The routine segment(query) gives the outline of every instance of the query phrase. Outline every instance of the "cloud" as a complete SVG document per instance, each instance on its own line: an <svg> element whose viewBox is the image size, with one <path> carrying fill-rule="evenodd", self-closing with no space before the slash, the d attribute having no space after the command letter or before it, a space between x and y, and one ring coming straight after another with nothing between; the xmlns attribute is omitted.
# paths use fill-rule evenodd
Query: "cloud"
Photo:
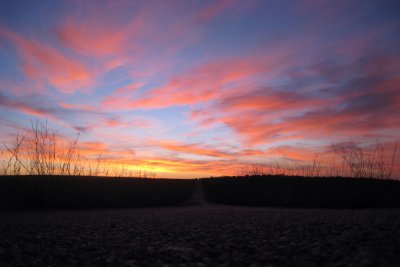
<svg viewBox="0 0 400 267"><path fill-rule="evenodd" d="M192 105L215 100L219 98L223 95L228 94L233 91L235 86L249 82L254 79L270 70L269 62L262 58L257 58L251 57L249 58L240 58L217 60L200 66L192 70L185 74L176 76L172 78L163 86L154 89L142 95L136 94L121 99L121 92L116 92L104 99L103 104L110 109L156 109L174 106Z"/></svg>
<svg viewBox="0 0 400 267"><path fill-rule="evenodd" d="M84 55L101 56L106 56L115 54L121 51L125 42L126 34L122 31L118 32L111 29L104 28L106 25L94 25L82 24L78 25L72 20L68 20L58 31L59 38L70 48Z"/></svg>
<svg viewBox="0 0 400 267"><path fill-rule="evenodd" d="M93 156L97 157L101 154L101 157L108 157L112 156L115 152L110 148L108 144L103 142L97 141L79 141L76 149L77 149L76 153L82 156L89 157Z"/></svg>
<svg viewBox="0 0 400 267"><path fill-rule="evenodd" d="M240 14L247 11L252 10L257 6L260 1L254 0L243 1L233 0L215 0L217 1L212 1L203 8L200 11L195 18L201 23L207 23L212 21L224 15L230 15L232 16Z"/></svg>
<svg viewBox="0 0 400 267"><path fill-rule="evenodd" d="M0 93L0 106L2 106L11 109L15 109L20 111L26 114L38 116L43 117L52 116L51 112L52 111L45 108L36 107L29 104L23 101L20 101L14 100L10 98L5 95Z"/></svg>
<svg viewBox="0 0 400 267"><path fill-rule="evenodd" d="M211 176L217 173L220 175L236 175L248 167L248 164L229 160L218 160L214 161L206 160L202 160L184 159L176 157L172 157L161 157L139 158L132 159L125 162L128 166L139 166L152 169L157 172L158 177L162 175L167 177L171 176L181 178L194 178Z"/></svg>
<svg viewBox="0 0 400 267"><path fill-rule="evenodd" d="M322 136L324 140L335 140L339 138L360 137L386 135L391 132L399 130L400 121L397 117L392 115L400 112L399 97L398 91L400 83L395 69L400 69L400 65L396 54L371 54L367 57L357 58L340 68L332 67L332 62L324 62L329 65L325 67L320 60L319 70L324 69L323 76L326 80L321 80L321 72L315 73L314 65L310 63L310 70L299 73L283 85L265 87L249 86L221 96L206 110L194 110L188 117L207 129L215 125L226 125L242 138L243 142L249 146L271 143L286 140L302 139L311 141ZM347 74L341 68L353 70ZM380 63L383 68L376 68Z"/></svg>
<svg viewBox="0 0 400 267"><path fill-rule="evenodd" d="M50 103L51 101L32 96L28 97L20 97L16 99L0 93L0 106L13 110L16 110L28 115L33 115L45 119L49 119L62 125L68 128L72 128L80 132L85 132L100 127L108 127L106 128L125 126L148 127L148 123L144 120L132 120L129 122L124 122L114 115L102 112L91 106L77 105L69 105L64 103L58 104L54 103Z"/></svg>
<svg viewBox="0 0 400 267"><path fill-rule="evenodd" d="M128 51L131 52L138 48L133 37L146 26L140 12L135 12L131 10L131 7L122 2L104 2L100 3L86 2L69 2L70 8L68 12L58 25L56 32L58 39L63 45L84 56L99 57L105 57L122 59L126 56ZM130 10L128 17L126 13L127 9Z"/></svg>
<svg viewBox="0 0 400 267"><path fill-rule="evenodd" d="M212 157L218 159L238 159L242 157L262 156L266 155L263 150L249 149L240 150L236 149L218 149L210 145L206 145L201 143L184 143L180 141L159 140L152 143L157 147L171 151L176 152L201 156L205 156Z"/></svg>
<svg viewBox="0 0 400 267"><path fill-rule="evenodd" d="M138 83L134 83L117 89L110 95L105 98L102 102L102 105L115 110L129 108L131 104L132 100L131 99L133 95L135 95L140 88L145 85L145 83L139 82Z"/></svg>
<svg viewBox="0 0 400 267"><path fill-rule="evenodd" d="M167 141L159 141L154 144L164 149L170 150L175 152L179 152L188 154L192 154L206 156L221 158L231 157L230 153L221 151L221 150L214 149L198 144L183 144L179 142Z"/></svg>
<svg viewBox="0 0 400 267"><path fill-rule="evenodd" d="M206 22L211 20L215 18L221 14L235 2L232 0L217 0L219 1L215 1L208 5L198 13L197 18L198 20L202 22Z"/></svg>
<svg viewBox="0 0 400 267"><path fill-rule="evenodd" d="M88 1L84 3L79 1L70 3L71 8L58 24L56 34L59 42L65 47L76 53L91 59L107 70L111 70L117 67L124 67L135 77L141 76L147 78L159 75L159 71L167 71L170 66L170 62L178 53L191 44L195 43L201 36L201 25L196 25L193 18L198 10L190 9L194 3L176 1L151 3L143 2L107 2L97 3ZM188 12L180 12L184 8Z"/></svg>
<svg viewBox="0 0 400 267"><path fill-rule="evenodd" d="M61 91L65 93L72 93L79 89L92 83L93 74L82 62L66 56L54 47L42 42L28 39L8 30L4 28L0 28L0 36L12 42L18 49L19 55L22 60L22 65L21 67L26 76L39 82L44 82L56 87Z"/></svg>
<svg viewBox="0 0 400 267"><path fill-rule="evenodd" d="M266 113L274 113L278 112L281 114L285 111L306 109L313 106L330 104L331 100L322 98L314 97L305 93L296 91L289 91L279 88L271 88L267 87L254 89L251 87L236 94L233 94L221 99L217 105L222 109L226 111L235 111L239 110L243 111L250 110L261 110Z"/></svg>

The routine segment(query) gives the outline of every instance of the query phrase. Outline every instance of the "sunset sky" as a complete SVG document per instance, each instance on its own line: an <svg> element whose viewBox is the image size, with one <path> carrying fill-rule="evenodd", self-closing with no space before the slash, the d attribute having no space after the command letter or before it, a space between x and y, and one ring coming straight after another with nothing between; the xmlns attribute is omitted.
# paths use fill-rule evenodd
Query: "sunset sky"
<svg viewBox="0 0 400 267"><path fill-rule="evenodd" d="M106 160L124 162L140 168L150 167L164 177L198 177L233 174L252 164L262 164L270 157L285 155L291 160L307 160L315 152L326 152L332 143L353 140L366 144L380 140L390 145L400 139L400 1L320 1L316 0L298 1L229 0L213 1L22 1L0 1L0 140L8 140L17 130L28 129L32 120L48 120L50 128L66 138L73 138L79 132L80 151L89 158L101 152Z"/></svg>

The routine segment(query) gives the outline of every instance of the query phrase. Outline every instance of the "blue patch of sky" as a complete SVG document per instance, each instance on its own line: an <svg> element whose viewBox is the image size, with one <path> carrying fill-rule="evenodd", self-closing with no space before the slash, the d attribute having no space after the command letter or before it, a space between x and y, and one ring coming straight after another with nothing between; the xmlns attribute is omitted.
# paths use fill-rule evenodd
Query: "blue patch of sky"
<svg viewBox="0 0 400 267"><path fill-rule="evenodd" d="M23 74L19 71L20 69L19 64L19 60L17 56L17 52L14 46L13 46L8 42L3 42L0 38L0 79L12 82L17 82L24 78ZM3 91L3 88L0 88L1 91Z"/></svg>

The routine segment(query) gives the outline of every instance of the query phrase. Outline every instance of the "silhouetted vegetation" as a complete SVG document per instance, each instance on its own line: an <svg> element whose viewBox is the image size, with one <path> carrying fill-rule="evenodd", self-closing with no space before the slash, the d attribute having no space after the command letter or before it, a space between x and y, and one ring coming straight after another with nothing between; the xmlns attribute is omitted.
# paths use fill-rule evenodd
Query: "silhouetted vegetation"
<svg viewBox="0 0 400 267"><path fill-rule="evenodd" d="M393 180L367 179L334 177L330 178L316 178L289 176L245 176L241 177L228 177L203 179L204 192L208 201L221 204L235 205L258 206L302 207L311 208L366 208L389 207L400 207L400 182Z"/></svg>
<svg viewBox="0 0 400 267"><path fill-rule="evenodd" d="M126 178L93 177L79 176L22 176L0 176L0 208L5 209L36 209L71 208L75 209L88 208L122 208L141 207L164 206L178 205L183 203L191 197L194 187L194 180L160 179Z"/></svg>
<svg viewBox="0 0 400 267"><path fill-rule="evenodd" d="M394 167L399 164L399 159L397 151L399 144L386 144L376 139L375 144L367 146L363 146L358 142L352 141L341 143L333 143L325 153L314 153L311 158L301 160L290 158L284 153L279 157L269 158L265 164L261 164L253 165L240 171L237 176L263 176L268 175L314 177L345 177L362 178L393 179ZM397 177L399 174L399 170L397 170Z"/></svg>
<svg viewBox="0 0 400 267"><path fill-rule="evenodd" d="M30 129L15 133L12 140L8 142L3 141L0 160L0 175L60 175L83 176L100 176L123 177L150 178L156 178L156 173L150 168L137 168L123 162L107 161L102 157L102 151L98 151L97 157L86 157L81 155L79 145L79 132L73 140L62 137L48 127L47 120L43 122L37 120L32 122Z"/></svg>

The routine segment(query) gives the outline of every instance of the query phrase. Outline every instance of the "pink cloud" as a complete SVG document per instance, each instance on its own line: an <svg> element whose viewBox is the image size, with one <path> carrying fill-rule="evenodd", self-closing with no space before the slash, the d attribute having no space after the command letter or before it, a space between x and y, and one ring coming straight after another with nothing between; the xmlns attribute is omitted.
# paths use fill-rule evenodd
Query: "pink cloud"
<svg viewBox="0 0 400 267"><path fill-rule="evenodd" d="M138 37L136 36L145 26L145 17L140 13L131 13L126 18L126 3L120 2L112 2L102 3L100 8L98 3L77 1L69 3L73 6L73 12L69 12L62 20L56 30L57 35L62 44L78 53L86 56L99 57L106 57L117 58L122 61L129 51L132 52L138 48L136 43L132 37ZM117 64L118 60L113 60L107 65L114 66Z"/></svg>
<svg viewBox="0 0 400 267"><path fill-rule="evenodd" d="M352 110L352 106L347 110L338 110L334 108L322 109L315 106L306 106L314 110L300 115L293 114L282 118L275 122L269 120L267 115L257 110L232 114L230 115L225 114L220 119L221 122L230 127L237 133L244 138L247 144L254 145L289 139L306 139L310 140L322 136L326 139L330 138L334 140L339 137L358 137L391 129L399 129L400 120L387 114L388 110L381 114L368 111L368 106L360 110ZM397 109L395 103L392 108Z"/></svg>
<svg viewBox="0 0 400 267"><path fill-rule="evenodd" d="M132 95L134 95L139 89L145 85L145 83L137 82L139 83L135 83L116 89L113 93L113 94L105 98L102 103L104 105L107 107L114 107L117 109L125 109L123 108L131 105L131 101Z"/></svg>
<svg viewBox="0 0 400 267"><path fill-rule="evenodd" d="M113 31L112 29L108 29L103 25L96 25L82 24L78 25L70 18L58 31L59 37L65 44L76 51L85 55L102 56L115 54L121 51L125 42L126 34L121 31Z"/></svg>
<svg viewBox="0 0 400 267"><path fill-rule="evenodd" d="M178 152L188 154L203 156L208 156L221 159L238 159L241 157L264 156L266 155L265 151L254 149L250 149L230 151L222 149L218 149L210 146L198 143L183 143L179 141L169 141L165 140L163 141L159 141L153 142L153 144L163 149L169 150L174 152Z"/></svg>
<svg viewBox="0 0 400 267"><path fill-rule="evenodd" d="M32 40L22 37L17 34L3 28L0 28L0 36L9 40L17 46L19 54L22 59L22 69L27 77L40 82L45 82L56 87L61 91L65 93L72 93L79 89L92 83L93 74L84 64L79 61L66 56L54 47L42 42Z"/></svg>
<svg viewBox="0 0 400 267"><path fill-rule="evenodd" d="M266 61L262 58L240 58L238 59L227 59L209 63L199 67L185 74L174 77L165 85L154 89L141 96L137 95L129 98L121 98L119 91L106 98L103 103L108 109L136 109L138 108L151 109L163 108L172 106L187 105L191 105L218 99L223 95L228 94L235 90L229 87L240 85L242 83L247 83L270 70L270 62Z"/></svg>
<svg viewBox="0 0 400 267"><path fill-rule="evenodd" d="M132 38L145 27L146 13L145 7L138 3L132 11L132 3L121 1L108 1L100 3L89 1L70 1L66 4L68 8L68 12L60 21L56 30L57 35L62 44L76 52L86 56L99 57L109 57L123 60L127 53L134 51L137 47L135 40ZM110 64L115 65L117 61L113 60Z"/></svg>
<svg viewBox="0 0 400 267"><path fill-rule="evenodd" d="M262 110L271 113L280 112L280 116L282 116L282 112L293 110L297 110L308 109L315 106L328 105L336 104L339 100L333 99L310 97L303 93L294 91L278 91L273 88L266 87L259 89L254 89L250 88L244 88L239 92L223 98L219 101L219 105L225 112L241 110L241 111L252 110Z"/></svg>
<svg viewBox="0 0 400 267"><path fill-rule="evenodd" d="M369 51L368 56L361 56L347 57L344 65L323 65L316 81L314 71L304 71L292 77L293 81L286 82L285 86L265 86L261 87L254 84L240 86L226 94L219 94L211 105L205 109L195 109L190 115L190 119L200 123L200 127L209 128L217 124L227 126L240 136L245 144L251 146L293 139L314 140L323 136L323 140L336 140L349 137L362 138L368 136L390 135L399 130L400 120L394 115L400 112L398 88L399 88L398 70L400 66L398 55L387 53L375 53L371 46L366 43L364 52ZM321 75L325 71L324 76L329 82L320 82ZM299 82L309 80L314 83L303 85ZM294 57L293 63L295 67L296 62Z"/></svg>
<svg viewBox="0 0 400 267"><path fill-rule="evenodd" d="M184 3L176 2L159 2L155 5L149 4L125 2L121 1L117 2L113 1L100 4L88 1L83 3L79 1L72 3L74 12L69 12L60 22L56 32L59 40L64 46L79 54L106 61L102 62L107 70L123 65L132 67L132 72L136 76L140 75L148 77L149 73L154 74L155 69L170 66L169 62L163 62L175 54L188 44L196 40L198 34L194 28L192 13L183 13L178 11ZM155 50L159 54L154 58ZM139 64L140 68L136 69Z"/></svg>
<svg viewBox="0 0 400 267"><path fill-rule="evenodd" d="M51 118L55 118L51 112L50 112L44 108L39 108L29 104L22 101L18 101L5 96L5 95L0 94L0 106L2 106L19 111L26 114L31 115L37 116L45 118L49 117Z"/></svg>
<svg viewBox="0 0 400 267"><path fill-rule="evenodd" d="M151 120L143 118L139 118L126 120L111 118L107 118L109 119L104 119L102 120L102 124L96 126L104 127L108 127L112 128L117 127L124 127L133 128L131 127L138 128L144 128L142 129L150 128L154 126Z"/></svg>
<svg viewBox="0 0 400 267"><path fill-rule="evenodd" d="M197 144L183 144L179 142L165 141L159 141L155 143L155 144L161 148L177 152L199 155L215 157L220 158L224 158L232 156L229 153L207 147Z"/></svg>
<svg viewBox="0 0 400 267"><path fill-rule="evenodd" d="M202 10L199 13L197 17L199 21L205 22L209 21L213 19L225 11L228 7L234 3L234 1L232 0L218 0L213 2Z"/></svg>
<svg viewBox="0 0 400 267"><path fill-rule="evenodd" d="M241 13L245 12L249 10L253 10L259 1L255 0L242 1L234 0L218 0L214 1L211 1L211 3L207 5L197 14L196 19L202 23L206 23L211 21L223 15L227 14L232 16Z"/></svg>
<svg viewBox="0 0 400 267"><path fill-rule="evenodd" d="M82 104L78 104L70 103L60 102L59 105L64 108L66 109L75 110L79 110L86 111L90 112L98 110L97 109L97 107L89 105Z"/></svg>

